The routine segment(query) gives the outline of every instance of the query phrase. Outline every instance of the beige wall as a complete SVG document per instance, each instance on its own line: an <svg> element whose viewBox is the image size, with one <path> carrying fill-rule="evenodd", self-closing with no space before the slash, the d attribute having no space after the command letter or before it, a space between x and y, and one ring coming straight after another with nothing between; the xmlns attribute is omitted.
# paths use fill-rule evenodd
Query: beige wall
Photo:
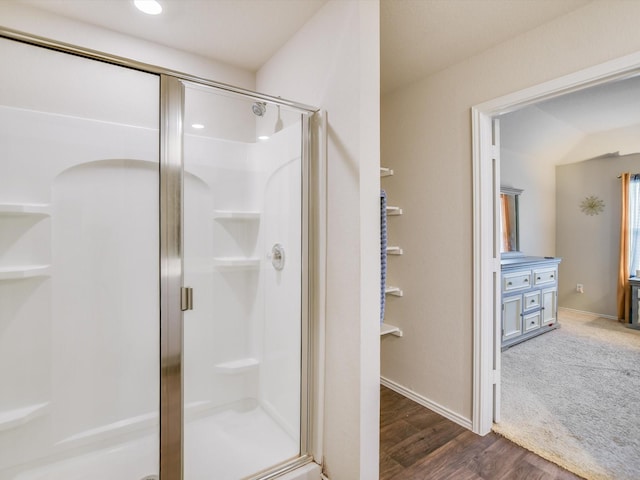
<svg viewBox="0 0 640 480"><path fill-rule="evenodd" d="M394 282L403 287L405 296L389 303L387 318L404 329L404 337L382 339L382 375L399 384L467 419L472 418L472 173L470 108L474 105L640 50L640 33L637 28L637 19L640 15L640 1L595 1L579 9L410 86L384 96L382 100L382 163L395 168L396 174L386 185L390 201L403 207L406 213L389 224L395 239L406 251L402 257L392 259L389 266Z"/></svg>
<svg viewBox="0 0 640 480"><path fill-rule="evenodd" d="M533 256L555 256L556 220L555 196L556 192L555 175L555 168L553 164L528 155L502 149L500 159L501 185L515 187L523 190L519 200L519 225L520 251Z"/></svg>
<svg viewBox="0 0 640 480"><path fill-rule="evenodd" d="M539 256L555 256L555 227L556 223L555 190L555 165L573 148L587 137L584 133L541 110L534 105L505 115L500 116L500 184L524 190L520 198L520 250L528 255Z"/></svg>
<svg viewBox="0 0 640 480"><path fill-rule="evenodd" d="M323 108L328 114L328 226L326 332L325 457L325 471L332 480L378 479L379 369L379 169L380 150L379 133L379 5L377 1L352 1L332 0L257 73L257 88L266 93L293 98Z"/></svg>
<svg viewBox="0 0 640 480"><path fill-rule="evenodd" d="M617 177L623 172L640 173L640 153L621 157L595 159L556 167L557 189L557 253L563 260L560 266L558 300L560 306L610 316L617 317L616 296L619 247L620 181ZM596 196L606 204L602 213L592 216L584 214L579 207L584 198L592 195ZM584 284L584 294L577 293L575 286L579 283Z"/></svg>

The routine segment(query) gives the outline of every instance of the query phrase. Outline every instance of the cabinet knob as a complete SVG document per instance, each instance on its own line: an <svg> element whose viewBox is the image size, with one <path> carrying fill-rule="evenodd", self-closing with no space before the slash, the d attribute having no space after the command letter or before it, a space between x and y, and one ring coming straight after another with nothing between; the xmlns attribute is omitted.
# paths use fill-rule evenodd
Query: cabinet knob
<svg viewBox="0 0 640 480"><path fill-rule="evenodd" d="M508 285L511 286L512 284L512 282L508 282Z"/></svg>
<svg viewBox="0 0 640 480"><path fill-rule="evenodd" d="M541 277L537 277L537 280L541 280Z"/></svg>
<svg viewBox="0 0 640 480"><path fill-rule="evenodd" d="M554 275L551 275L550 278L554 278Z"/></svg>
<svg viewBox="0 0 640 480"><path fill-rule="evenodd" d="M529 303L535 303L535 299L531 299L531 302Z"/></svg>
<svg viewBox="0 0 640 480"><path fill-rule="evenodd" d="M528 283L529 281L528 277L527 279L526 277L524 280L525 283Z"/></svg>

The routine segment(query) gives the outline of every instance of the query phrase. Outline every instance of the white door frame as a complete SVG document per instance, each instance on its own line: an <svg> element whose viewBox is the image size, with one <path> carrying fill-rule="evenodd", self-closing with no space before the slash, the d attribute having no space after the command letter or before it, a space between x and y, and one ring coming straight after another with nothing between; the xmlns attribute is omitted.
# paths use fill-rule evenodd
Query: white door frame
<svg viewBox="0 0 640 480"><path fill-rule="evenodd" d="M629 55L510 94L472 107L473 191L473 337L473 431L481 435L489 434L495 419L499 419L500 349L500 257L497 230L497 209L499 193L499 142L494 140L493 119L501 115L541 101L600 84L640 74L640 52Z"/></svg>

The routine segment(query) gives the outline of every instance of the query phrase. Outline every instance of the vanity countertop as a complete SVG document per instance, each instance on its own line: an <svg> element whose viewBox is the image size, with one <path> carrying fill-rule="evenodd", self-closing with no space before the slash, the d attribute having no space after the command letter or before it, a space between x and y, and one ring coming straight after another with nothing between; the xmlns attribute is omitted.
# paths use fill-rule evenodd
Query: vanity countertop
<svg viewBox="0 0 640 480"><path fill-rule="evenodd" d="M532 265L530 266L546 263L559 264L563 260L559 257L546 257L528 256L525 255L521 256L515 256L501 259L501 265L502 269L518 268Z"/></svg>

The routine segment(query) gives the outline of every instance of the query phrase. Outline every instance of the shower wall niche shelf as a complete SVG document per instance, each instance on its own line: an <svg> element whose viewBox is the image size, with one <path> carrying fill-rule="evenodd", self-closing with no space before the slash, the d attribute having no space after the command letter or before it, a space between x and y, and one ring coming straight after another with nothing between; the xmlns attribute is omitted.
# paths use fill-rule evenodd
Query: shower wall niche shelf
<svg viewBox="0 0 640 480"><path fill-rule="evenodd" d="M51 265L28 265L26 266L22 266L0 267L0 280L14 280L37 277L50 276L51 272Z"/></svg>
<svg viewBox="0 0 640 480"><path fill-rule="evenodd" d="M158 421L158 411L153 411L99 426L65 438L55 444L67 448L72 448L90 445L129 433L155 427ZM202 400L184 403L184 416L189 419L193 418L200 413L211 408L212 402L208 400Z"/></svg>
<svg viewBox="0 0 640 480"><path fill-rule="evenodd" d="M256 220L260 219L261 212L257 211L241 211L219 210L214 211L214 217L217 219L247 220Z"/></svg>
<svg viewBox="0 0 640 480"><path fill-rule="evenodd" d="M232 269L257 269L261 263L259 258L231 257L214 257L213 260L213 266L217 268Z"/></svg>
<svg viewBox="0 0 640 480"><path fill-rule="evenodd" d="M31 215L50 216L50 204L39 204L17 203L0 203L0 216L16 216Z"/></svg>
<svg viewBox="0 0 640 480"><path fill-rule="evenodd" d="M0 431L6 431L18 427L35 419L45 414L49 406L49 402L45 402L7 411L0 412Z"/></svg>
<svg viewBox="0 0 640 480"><path fill-rule="evenodd" d="M399 327L391 325L384 323L382 323L380 327L380 335L383 336L389 334L399 337L403 337L403 333L402 331Z"/></svg>
<svg viewBox="0 0 640 480"><path fill-rule="evenodd" d="M221 363L214 366L215 371L222 374L227 375L231 375L243 373L257 370L260 362L254 358L245 358L243 359Z"/></svg>
<svg viewBox="0 0 640 480"><path fill-rule="evenodd" d="M398 287L388 285L385 289L385 294L401 297L403 296L403 291Z"/></svg>
<svg viewBox="0 0 640 480"><path fill-rule="evenodd" d="M386 212L388 216L397 215L402 215L403 213L402 209L400 207L392 206L387 206L386 208Z"/></svg>

